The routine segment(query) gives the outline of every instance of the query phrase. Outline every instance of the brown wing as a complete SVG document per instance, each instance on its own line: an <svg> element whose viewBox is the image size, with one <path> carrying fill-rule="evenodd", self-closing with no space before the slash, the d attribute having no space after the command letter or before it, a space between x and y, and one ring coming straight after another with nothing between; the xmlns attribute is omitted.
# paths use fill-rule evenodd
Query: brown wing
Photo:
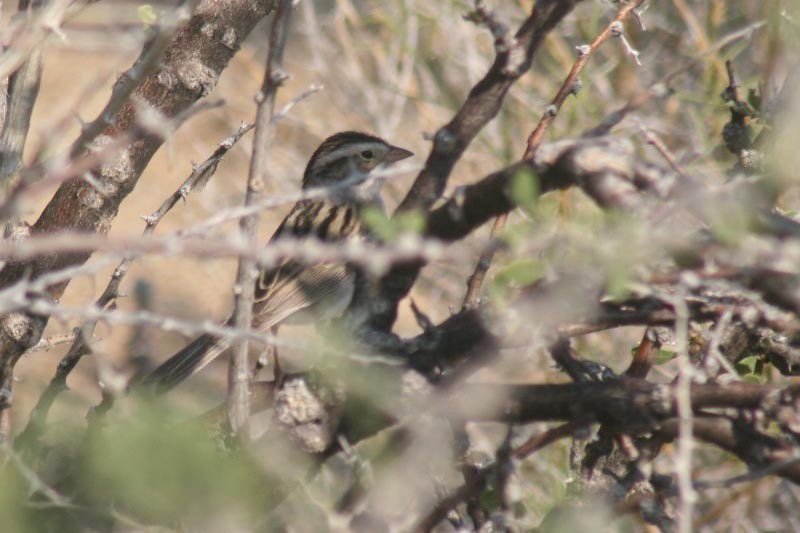
<svg viewBox="0 0 800 533"><path fill-rule="evenodd" d="M327 263L309 265L288 260L272 269L264 270L257 280L254 309L254 327L264 329L280 322L303 310L324 314L328 311L341 312L352 297L354 274L352 269L343 264ZM297 203L273 236L271 241L284 238L300 239L311 236L324 241L337 241L358 234L360 230L360 218L354 206L315 201L302 201Z"/></svg>
<svg viewBox="0 0 800 533"><path fill-rule="evenodd" d="M307 308L314 314L327 308L346 305L352 296L355 275L351 269L341 264L326 263L314 265L305 265L288 260L276 267L262 272L257 281L254 308L254 328L264 330ZM360 219L354 207L318 202L302 201L297 203L273 236L272 240L288 236L299 238L311 235L322 240L335 241L360 232ZM162 394L204 367L224 351L230 345L226 339L203 334L170 358L142 381ZM233 325L230 318L225 325Z"/></svg>
<svg viewBox="0 0 800 533"><path fill-rule="evenodd" d="M355 275L351 269L342 264L328 263L307 266L291 261L274 270L264 272L257 282L254 309L254 328L264 329L281 322L301 311L306 310L323 318L327 315L331 316L342 312L352 297Z"/></svg>

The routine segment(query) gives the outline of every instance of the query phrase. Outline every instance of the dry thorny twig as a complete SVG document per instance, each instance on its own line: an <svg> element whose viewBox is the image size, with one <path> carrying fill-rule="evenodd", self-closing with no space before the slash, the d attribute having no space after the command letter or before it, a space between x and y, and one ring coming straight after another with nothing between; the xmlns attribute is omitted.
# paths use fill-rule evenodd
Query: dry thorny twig
<svg viewBox="0 0 800 533"><path fill-rule="evenodd" d="M654 484L651 462L664 443L678 440L674 468L681 505L677 518L681 531L691 529L695 490L707 486L692 480L692 448L699 439L739 456L756 473L723 481L724 486L774 473L796 482L800 477L796 455L797 386L724 382L720 369L733 376L736 357L774 332L782 335L786 373L792 373L792 337L797 331L798 296L780 283L797 283L795 233L779 233L774 225L761 228L757 245L746 241L737 249L706 241L688 244L693 266L671 263L667 269L639 276L629 294L615 302L598 296L607 288L593 277L565 272L560 280L543 279L521 291L509 308L540 305L547 309L564 285L586 283L582 296L591 302L591 314L559 314L522 339L504 339L485 325L478 295L493 255L484 253L471 279L462 310L437 326L413 306L424 333L412 340L398 339L391 350L376 343L368 348L393 356L380 363L414 369L428 379L432 393L417 393L427 405L421 409L462 425L471 420L497 420L510 426L493 463L465 472L465 482L414 519L419 530L432 529L463 502L474 504L492 482L502 494L515 463L554 441L599 425L596 441L585 447L579 475L610 489L626 507L664 528L673 523L667 502L675 493ZM572 9L574 2L537 2L535 10L513 36L479 1L470 19L487 26L495 39L495 62L450 122L436 133L430 156L397 213L421 208L427 221L423 237L368 250L340 250L317 246L253 251L253 214L265 205L255 198L266 173L274 92L280 84L281 60L290 1L285 1L276 15L262 93L246 206L224 216L241 219L242 242L198 245L178 236L136 244L136 252L189 253L201 257L229 254L238 256L236 328L218 330L236 340L230 379L227 418L231 429L245 435L249 409L249 373L246 356L248 340L256 338L248 325L254 267L293 253L311 261L327 259L382 264L371 272L382 275L369 320L376 330L390 331L399 301L413 285L422 265L441 257L444 243L459 240L498 214L492 236L497 237L514 202L508 187L520 169L537 171L541 193L579 186L602 208L624 212L650 225L653 205L665 199L682 200L676 180L703 198L700 202L678 205L706 222L710 218L699 203L713 204L733 188L702 188L649 128L642 129L673 170L638 164L632 150L606 135L626 114L646 103L657 91L651 87L580 140L560 143L559 152L543 163L543 136L566 100L577 88L578 78L590 55L610 36L621 37L626 54L639 58L622 34L621 22L643 2L623 2L614 20L590 44L578 47L579 57L530 136L523 160L461 189L441 206L431 208L444 191L451 169L480 129L496 114L509 87L526 71L542 39ZM548 345L550 354L575 382L570 384L506 386L465 382L467 377L512 343ZM55 395L82 352L97 320L213 330L217 325L170 322L144 308L130 315L108 308L134 255L123 260L103 294L92 308L72 311L88 319L53 381ZM623 378L599 363L582 359L564 338L634 323L648 326ZM71 311L47 299L30 296L40 281L39 294L82 270L54 269L12 286L19 310L64 317ZM34 237L27 242L2 244L3 252L34 260L42 250L58 253L121 250L123 243L89 238L70 244ZM658 326L676 328L678 376L674 386L658 385L645 380L664 341ZM147 220L146 236L177 201L211 174L223 153L196 168L191 177ZM512 446L515 426L536 420L561 420L565 423ZM701 369L693 358L692 326L714 321L714 331L702 346ZM20 442L43 425L51 401L46 390ZM347 450L363 436L341 433L323 453L333 454L339 441ZM733 104L742 105L731 64L727 65ZM746 336L737 349L729 349L732 330ZM399 407L379 424L395 423L405 412ZM585 159L586 154L603 153L602 166ZM770 205L758 204L759 216L772 215ZM665 258L652 252L643 268ZM477 401L500 397L500 407ZM360 364L352 353L340 365ZM660 212L649 229L655 231L664 215ZM386 405L396 399L386 390ZM792 224L783 217L781 231ZM508 510L503 494L501 510ZM772 430L758 420L770 421ZM293 376L296 384L306 376Z"/></svg>

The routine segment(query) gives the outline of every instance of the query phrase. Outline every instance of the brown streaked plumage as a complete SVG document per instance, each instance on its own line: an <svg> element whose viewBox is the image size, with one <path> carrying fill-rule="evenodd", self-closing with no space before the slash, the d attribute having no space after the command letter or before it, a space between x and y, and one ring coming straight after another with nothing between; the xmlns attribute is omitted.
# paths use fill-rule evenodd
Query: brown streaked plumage
<svg viewBox="0 0 800 533"><path fill-rule="evenodd" d="M373 170L384 167L411 156L411 152L391 145L372 135L347 130L329 137L315 150L306 167L302 183L303 189L335 186L326 198L315 200L302 200L297 202L278 228L270 241L287 238L302 239L311 237L330 242L364 237L360 211L366 206L380 206L379 181L368 179ZM326 263L308 265L292 260L287 260L276 266L262 271L256 281L252 328L265 332L288 320L306 319L323 320L340 315L349 304L355 288L355 271L346 264ZM229 344L225 339L207 334L199 337L174 355L145 378L142 383L164 393L201 369L226 350ZM232 326L232 318L225 323Z"/></svg>

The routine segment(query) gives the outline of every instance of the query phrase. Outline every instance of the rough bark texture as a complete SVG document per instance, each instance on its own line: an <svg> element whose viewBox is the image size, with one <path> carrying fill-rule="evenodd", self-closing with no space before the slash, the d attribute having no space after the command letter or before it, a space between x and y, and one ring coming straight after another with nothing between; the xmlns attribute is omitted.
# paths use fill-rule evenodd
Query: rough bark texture
<svg viewBox="0 0 800 533"><path fill-rule="evenodd" d="M115 120L95 142L96 147L105 145L116 136L137 126L137 107L145 103L166 119L174 117L208 94L215 86L222 72L254 26L273 9L273 0L207 0L200 3L186 25L177 32L158 67L146 77L134 93L134 97L122 107ZM31 229L33 235L60 231L74 231L94 233L107 233L121 203L134 188L141 174L163 141L162 135L147 134L132 143L117 156L92 173L95 181L104 189L100 191L83 179L74 179L62 184ZM13 312L0 320L0 384L10 374L16 361L26 348L37 342L47 321L47 317ZM43 274L86 262L90 253L62 253L9 263L0 272L0 288L8 287L26 277L35 278ZM48 294L55 299L60 297L68 282L49 287Z"/></svg>

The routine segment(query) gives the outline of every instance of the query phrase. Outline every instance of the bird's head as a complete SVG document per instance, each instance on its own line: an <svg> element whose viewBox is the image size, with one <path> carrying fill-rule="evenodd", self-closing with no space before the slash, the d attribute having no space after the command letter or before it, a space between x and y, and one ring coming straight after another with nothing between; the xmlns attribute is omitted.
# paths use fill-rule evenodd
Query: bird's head
<svg viewBox="0 0 800 533"><path fill-rule="evenodd" d="M370 183L365 183L369 177L395 163L414 155L409 151L390 144L376 136L358 132L348 131L335 134L325 140L314 152L307 165L303 179L303 188L323 187L344 184L345 190L357 193L358 197L376 195L380 187L380 180L370 180Z"/></svg>

